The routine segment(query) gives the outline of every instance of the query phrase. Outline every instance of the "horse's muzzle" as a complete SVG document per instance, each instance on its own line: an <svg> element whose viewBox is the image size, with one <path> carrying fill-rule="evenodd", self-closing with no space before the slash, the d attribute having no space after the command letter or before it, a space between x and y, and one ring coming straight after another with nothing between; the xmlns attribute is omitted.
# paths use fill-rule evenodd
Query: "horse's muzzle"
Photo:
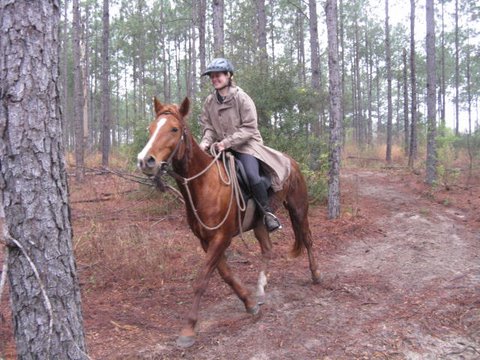
<svg viewBox="0 0 480 360"><path fill-rule="evenodd" d="M138 167L141 171L147 175L153 175L157 164L156 160L153 156L149 156L144 159L138 159L137 164Z"/></svg>

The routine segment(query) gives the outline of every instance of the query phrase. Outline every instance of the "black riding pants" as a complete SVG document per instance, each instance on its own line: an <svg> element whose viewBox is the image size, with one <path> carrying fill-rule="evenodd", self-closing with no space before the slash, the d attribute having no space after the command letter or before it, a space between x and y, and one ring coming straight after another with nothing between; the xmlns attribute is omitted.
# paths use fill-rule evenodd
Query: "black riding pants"
<svg viewBox="0 0 480 360"><path fill-rule="evenodd" d="M252 155L234 152L234 156L241 162L245 170L248 179L251 186L253 186L261 182L259 163L259 161Z"/></svg>

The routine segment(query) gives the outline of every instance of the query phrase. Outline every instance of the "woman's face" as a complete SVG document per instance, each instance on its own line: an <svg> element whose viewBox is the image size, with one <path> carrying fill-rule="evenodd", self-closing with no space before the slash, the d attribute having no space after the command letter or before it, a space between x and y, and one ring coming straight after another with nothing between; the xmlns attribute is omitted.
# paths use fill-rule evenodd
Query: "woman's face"
<svg viewBox="0 0 480 360"><path fill-rule="evenodd" d="M228 86L229 79L229 75L222 72L214 72L210 74L210 77L213 87L218 90Z"/></svg>

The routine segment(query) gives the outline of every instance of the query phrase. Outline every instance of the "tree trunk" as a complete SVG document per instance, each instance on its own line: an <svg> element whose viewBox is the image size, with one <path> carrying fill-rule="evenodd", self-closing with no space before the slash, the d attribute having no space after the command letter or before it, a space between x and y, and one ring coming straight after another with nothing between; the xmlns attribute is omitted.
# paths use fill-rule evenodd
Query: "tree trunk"
<svg viewBox="0 0 480 360"><path fill-rule="evenodd" d="M386 149L386 161L390 163L392 159L392 99L392 82L391 59L390 34L389 23L389 5L388 0L385 0L385 31L386 35L385 42L386 59L387 77L387 126Z"/></svg>
<svg viewBox="0 0 480 360"><path fill-rule="evenodd" d="M367 66L367 70L368 102L368 112L367 135L367 144L370 145L372 144L373 136L373 121L372 116L373 110L372 112L373 106L373 54L372 56L373 51L372 46L370 41L368 41L367 50L368 48Z"/></svg>
<svg viewBox="0 0 480 360"><path fill-rule="evenodd" d="M14 2L1 2L0 7L2 18L2 39L0 43L0 53L10 55L0 57L0 191L3 195L2 207L5 217L5 228L8 256L8 274L17 359L86 359L80 293L72 247L72 239L60 111L59 80L59 56L58 32L60 13L59 1L26 1L18 0Z"/></svg>
<svg viewBox="0 0 480 360"><path fill-rule="evenodd" d="M110 131L111 126L110 101L110 96L109 75L110 71L109 44L110 25L109 24L109 0L103 0L103 17L102 21L103 25L102 40L102 101L101 105L102 121L102 166L107 167L109 164L109 157L111 136Z"/></svg>
<svg viewBox="0 0 480 360"><path fill-rule="evenodd" d="M415 25L415 0L410 0L411 7L410 24L411 29L410 46L410 65L411 71L410 75L411 83L411 128L410 143L408 164L409 168L414 166L414 161L416 157L417 153L417 106L416 81L415 58L415 39L414 35Z"/></svg>
<svg viewBox="0 0 480 360"><path fill-rule="evenodd" d="M382 130L381 117L381 99L380 92L381 94L380 81L380 72L378 63L377 61L376 74L376 97L377 117L377 139L378 141L378 136Z"/></svg>
<svg viewBox="0 0 480 360"><path fill-rule="evenodd" d="M69 97L68 88L68 76L69 78L68 69L68 0L65 0L63 6L64 6L63 27L63 31L62 35L63 39L63 49L62 57L63 73L61 73L61 77L63 81L62 86L63 97L62 100L62 108L61 108L63 120L64 138L67 149L68 149L70 133L68 130L71 123L70 117L66 115L70 113L68 109L68 101Z"/></svg>
<svg viewBox="0 0 480 360"><path fill-rule="evenodd" d="M265 0L255 0L257 21L256 21L257 53L257 59L258 59L262 74L266 75L268 68L267 36L266 24L267 22L265 6Z"/></svg>
<svg viewBox="0 0 480 360"><path fill-rule="evenodd" d="M270 36L271 56L270 63L272 75L274 78L276 67L275 68L276 61L275 38L275 28L276 30L275 21L275 6L276 0L269 0L270 10L269 26L270 30Z"/></svg>
<svg viewBox="0 0 480 360"><path fill-rule="evenodd" d="M442 103L441 112L441 131L443 132L445 128L446 114L446 83L445 60L445 35L444 12L444 1L441 1L441 16L442 22L441 45L441 105Z"/></svg>
<svg viewBox="0 0 480 360"><path fill-rule="evenodd" d="M318 24L317 15L316 0L309 0L309 18L310 40L310 44L311 70L312 74L311 83L313 90L319 94L321 89L320 59L320 55L318 33Z"/></svg>
<svg viewBox="0 0 480 360"><path fill-rule="evenodd" d="M434 9L434 0L426 0L426 40L427 62L427 116L428 120L427 143L426 176L426 182L431 185L437 180L437 173L436 169L437 165L436 143L436 70L435 47L435 32Z"/></svg>
<svg viewBox="0 0 480 360"><path fill-rule="evenodd" d="M400 107L401 109L401 91L402 93L401 86L402 81L401 77L400 73L396 79L397 81L396 102L396 135L397 139L400 136L401 130Z"/></svg>
<svg viewBox="0 0 480 360"><path fill-rule="evenodd" d="M356 130L357 138L357 144L362 146L365 142L364 136L364 120L362 98L361 73L360 70L360 41L359 28L358 24L355 24L355 62L356 84L356 92L357 114L357 126Z"/></svg>
<svg viewBox="0 0 480 360"><path fill-rule="evenodd" d="M179 37L175 35L174 48L175 54L175 58L176 82L177 87L176 96L176 101L180 102L182 97L181 80L181 68L180 59L181 53L180 55L181 49L181 41Z"/></svg>
<svg viewBox="0 0 480 360"><path fill-rule="evenodd" d="M197 75L198 77L197 70L197 57L196 34L196 28L198 20L198 12L197 8L198 6L198 2L194 2L191 11L192 20L191 29L191 42L190 55L191 53L190 64L188 93L193 101L195 100L197 88L196 83Z"/></svg>
<svg viewBox="0 0 480 360"><path fill-rule="evenodd" d="M346 87L345 89L346 83L346 77L345 54L346 50L345 49L345 40L344 17L344 9L343 0L339 0L339 14L337 15L340 21L339 27L340 33L341 57L341 92L342 96L341 113L341 118L344 119L345 115L345 110L346 106L345 101ZM346 131L342 131L342 144L345 144L346 138Z"/></svg>
<svg viewBox="0 0 480 360"><path fill-rule="evenodd" d="M84 176L84 135L83 112L84 99L83 92L83 79L80 58L81 60L81 47L80 40L81 34L80 15L79 0L73 0L73 17L72 21L73 31L73 52L74 74L74 112L75 134L75 153L76 167L75 172L77 181L83 182Z"/></svg>
<svg viewBox="0 0 480 360"><path fill-rule="evenodd" d="M224 57L224 0L213 0L212 4L213 6L213 34L214 42L213 47L214 53L214 57Z"/></svg>
<svg viewBox="0 0 480 360"><path fill-rule="evenodd" d="M296 17L296 43L297 55L298 73L298 77L301 85L304 86L306 83L305 58L305 44L304 40L305 36L304 29L304 14L302 10L302 0L300 0L297 6Z"/></svg>
<svg viewBox="0 0 480 360"><path fill-rule="evenodd" d="M337 24L337 4L336 0L327 0L325 7L328 37L329 78L329 87L330 101L329 105L330 119L330 142L329 163L330 167L329 174L328 207L328 215L330 219L338 218L340 214L340 172L341 150L341 134L342 124L341 113L342 99L340 79L340 73L338 61Z"/></svg>
<svg viewBox="0 0 480 360"><path fill-rule="evenodd" d="M470 44L468 44L466 48L467 49L466 58L466 81L467 101L468 123L468 128L469 136L473 135L472 134L472 100L471 77L471 56L470 52L471 52Z"/></svg>
<svg viewBox="0 0 480 360"><path fill-rule="evenodd" d="M455 0L455 135L459 137L459 64L459 38L458 15L458 0Z"/></svg>
<svg viewBox="0 0 480 360"><path fill-rule="evenodd" d="M404 153L407 157L409 153L409 130L408 103L408 79L407 50L403 47L403 104L404 126Z"/></svg>
<svg viewBox="0 0 480 360"><path fill-rule="evenodd" d="M198 5L198 17L199 39L199 51L200 71L201 75L206 69L206 27L206 0L199 0ZM208 85L206 77L201 77L201 82L200 87L202 91L206 89Z"/></svg>
<svg viewBox="0 0 480 360"><path fill-rule="evenodd" d="M89 5L87 5L85 9L85 15L84 19L80 19L82 30L82 35L80 39L81 59L80 61L81 65L83 93L83 141L84 151L94 147L89 143L89 138L93 140L94 128L93 123L95 119L94 116L95 104L93 100L93 91L91 91L90 86L90 43L89 29L87 25L89 23L90 11ZM89 116L89 104L92 109L92 116ZM89 101L89 93L92 93L92 101ZM89 134L90 127L92 130L92 135ZM88 124L91 120L92 124Z"/></svg>

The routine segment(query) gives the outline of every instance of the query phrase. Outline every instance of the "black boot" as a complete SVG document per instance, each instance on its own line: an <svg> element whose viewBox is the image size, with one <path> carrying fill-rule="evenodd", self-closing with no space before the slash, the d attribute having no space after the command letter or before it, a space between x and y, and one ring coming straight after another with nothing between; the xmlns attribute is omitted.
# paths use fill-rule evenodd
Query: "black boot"
<svg viewBox="0 0 480 360"><path fill-rule="evenodd" d="M274 215L272 210L269 205L268 194L267 190L265 187L263 182L253 185L251 185L251 189L254 197L258 204L260 209L264 215L264 223L268 231L272 232L279 229L282 229L279 219Z"/></svg>

